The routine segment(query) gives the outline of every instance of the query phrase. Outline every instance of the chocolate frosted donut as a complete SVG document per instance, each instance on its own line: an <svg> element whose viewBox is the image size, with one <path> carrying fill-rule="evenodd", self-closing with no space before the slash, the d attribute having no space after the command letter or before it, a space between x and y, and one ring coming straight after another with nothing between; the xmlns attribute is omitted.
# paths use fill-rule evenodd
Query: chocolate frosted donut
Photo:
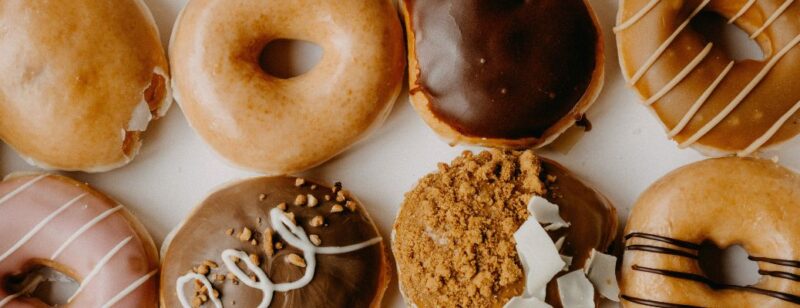
<svg viewBox="0 0 800 308"><path fill-rule="evenodd" d="M562 303L557 279L567 274L585 268L593 250L604 252L613 251L617 230L616 210L606 198L582 182L557 163L536 157L532 152L505 152L494 150L474 155L468 151L448 165L440 164L439 171L424 177L412 191L407 194L394 228L393 250L397 261L401 289L409 303L418 307L449 307L460 306L501 307L523 292L526 282L520 255L514 250L515 240L512 236L529 218L527 206L532 198L542 197L559 206L558 213L568 226L545 229L557 248L560 254L571 259L570 263L550 280L546 287L546 302L555 307L569 306Z"/></svg>
<svg viewBox="0 0 800 308"><path fill-rule="evenodd" d="M387 286L391 273L381 236L366 212L354 198L338 184L331 188L302 179L285 177L261 177L247 180L230 185L212 194L191 214L169 239L164 253L161 298L163 307L186 307L190 306L223 307L378 307Z"/></svg>
<svg viewBox="0 0 800 308"><path fill-rule="evenodd" d="M599 94L603 84L604 64L602 36L591 8L583 0L501 1L470 0L466 1L432 0L421 1L403 0L402 4L408 33L411 102L425 120L443 137L455 143L464 142L491 146L514 147L541 146L550 142L580 119Z"/></svg>

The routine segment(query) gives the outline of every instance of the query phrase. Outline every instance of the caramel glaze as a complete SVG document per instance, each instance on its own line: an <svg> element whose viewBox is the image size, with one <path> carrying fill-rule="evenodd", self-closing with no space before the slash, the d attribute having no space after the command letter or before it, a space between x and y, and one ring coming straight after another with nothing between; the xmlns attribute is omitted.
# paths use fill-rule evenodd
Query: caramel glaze
<svg viewBox="0 0 800 308"><path fill-rule="evenodd" d="M556 279L561 276L584 267L593 249L606 253L616 254L615 243L617 232L617 219L616 210L606 198L572 175L567 169L552 161L541 158L542 169L541 180L549 185L546 199L555 204L559 205L560 214L565 221L572 223L570 227L548 232L554 242L563 236L567 236L560 252L563 255L574 257L568 271L562 271L548 284L546 302L554 307L562 307L558 290ZM548 177L556 179L552 182L548 181ZM599 294L594 297L599 300Z"/></svg>
<svg viewBox="0 0 800 308"><path fill-rule="evenodd" d="M428 0L422 1L404 0L408 9L415 37L416 55L419 66L417 84L411 86L411 92L421 91L429 98L431 113L461 134L473 137L513 139L540 137L552 126L572 111L589 87L596 66L597 30L590 12L583 0L544 0L534 1L512 0Z"/></svg>
<svg viewBox="0 0 800 308"><path fill-rule="evenodd" d="M303 255L302 251L282 243L287 247L276 251L274 257L268 259L261 246L263 239L260 233L269 227L269 211L281 203L287 203L287 211L295 214L298 225L304 228L308 234L318 234L324 246L344 246L369 240L380 235L360 204L355 212L350 212L346 207L343 213L330 214L334 201L325 201L324 195L329 194L335 197L330 188L309 181L301 187L295 187L295 178L277 177L273 178L257 178L238 183L214 193L205 200L175 234L165 255L162 273L162 307L181 307L175 292L177 279L206 260L211 260L221 265L220 269L212 271L209 279L220 293L224 307L255 307L262 301L262 291L241 284L235 285L229 281L218 283L213 280L213 273L227 273L221 261L221 252L227 249L236 249L260 256L262 269L276 283L295 281L303 275L304 269L285 262L286 256L291 253ZM383 292L389 276L384 244L378 244L350 253L334 255L317 255L317 266L313 281L304 288L287 292L275 292L270 307L367 307L376 306ZM319 199L319 205L313 208L292 205L298 194L311 194ZM260 235L253 237L259 241L257 247L236 239L242 227L247 227ZM323 215L327 227L310 227L309 222L315 215ZM190 283L185 288L187 297L191 300L194 289ZM235 228L236 232L232 237L225 233L230 228ZM314 190L310 189L311 184L319 186ZM261 193L266 197L260 201Z"/></svg>

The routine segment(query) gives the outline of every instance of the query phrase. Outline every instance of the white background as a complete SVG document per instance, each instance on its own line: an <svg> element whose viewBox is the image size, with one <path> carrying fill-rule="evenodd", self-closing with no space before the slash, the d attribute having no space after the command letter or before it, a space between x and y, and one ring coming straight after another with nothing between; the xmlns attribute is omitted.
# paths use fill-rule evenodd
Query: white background
<svg viewBox="0 0 800 308"><path fill-rule="evenodd" d="M567 152L563 143L541 150L542 155L559 161L609 197L618 209L621 219L625 218L638 195L653 181L677 167L704 158L692 150L679 150L675 144L667 139L661 125L640 102L633 89L627 88L620 74L612 31L618 0L592 0L592 4L600 19L606 42L606 83L603 93L588 114L594 129L585 135ZM69 173L73 177L85 181L123 203L141 219L159 244L187 213L216 187L229 181L257 175L232 168L216 156L189 127L179 107L175 105L165 118L155 122L145 136L145 143L139 156L128 166L103 174ZM402 197L422 176L434 170L438 162L448 162L467 148L451 147L437 137L414 112L405 93L400 98L385 125L367 139L333 160L309 172L306 176L332 181L341 181L363 201L387 239ZM185 0L145 0L152 10L166 45L174 20ZM0 150L0 173L7 174L15 171L34 170L3 144ZM784 165L800 170L800 145L795 142L765 157L779 156ZM401 307L402 303L394 282L387 293L386 306Z"/></svg>

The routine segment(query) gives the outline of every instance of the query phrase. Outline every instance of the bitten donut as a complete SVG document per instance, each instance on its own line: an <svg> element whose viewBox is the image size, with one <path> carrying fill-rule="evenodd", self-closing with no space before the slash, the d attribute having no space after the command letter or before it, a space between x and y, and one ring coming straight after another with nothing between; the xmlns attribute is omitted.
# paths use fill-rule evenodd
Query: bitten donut
<svg viewBox="0 0 800 308"><path fill-rule="evenodd" d="M300 178L278 177L261 177L234 183L210 195L175 231L165 245L161 283L161 302L163 307L323 307L379 307L391 275L386 249L381 236L361 203L338 183L331 187Z"/></svg>
<svg viewBox="0 0 800 308"><path fill-rule="evenodd" d="M319 165L346 149L384 121L400 91L405 61L402 28L391 0L364 1L360 0L290 0L268 1L233 0L191 0L184 9L175 28L170 48L176 97L192 127L212 148L228 161L240 167L273 175L296 173ZM265 46L278 39L305 40L323 47L323 57L309 73L283 80L262 70L260 59Z"/></svg>
<svg viewBox="0 0 800 308"><path fill-rule="evenodd" d="M424 120L442 137L453 144L465 143L508 148L526 148L548 144L579 120L599 95L604 82L604 45L597 19L588 3L583 0L506 1L402 0L401 4L407 31L410 93L412 104Z"/></svg>
<svg viewBox="0 0 800 308"><path fill-rule="evenodd" d="M778 146L800 133L800 89L794 85L800 68L800 5L792 0L698 0L689 1L667 0L621 0L616 29L620 63L625 77L665 126L669 136L683 148L692 147L707 155L718 156L734 154L748 156L762 149ZM691 20L704 11L717 13L749 34L760 45L765 59L736 61L721 48L703 37L693 25Z"/></svg>
<svg viewBox="0 0 800 308"><path fill-rule="evenodd" d="M401 290L409 306L418 307L583 307L594 307L600 298L598 292L608 298L617 299L616 292L605 292L616 287L615 268L616 258L601 253L613 251L617 230L617 218L615 209L606 198L579 180L557 163L536 157L531 151L513 152L492 151L475 154L466 152L449 164L440 164L437 172L425 176L406 196L393 230L393 250L397 264ZM595 291L592 284L599 281L601 285Z"/></svg>
<svg viewBox="0 0 800 308"><path fill-rule="evenodd" d="M735 158L725 158L700 162L678 169L653 184L640 198L633 209L626 230L626 248L621 274L622 303L626 307L795 307L800 303L800 176L770 161ZM714 281L705 276L698 262L700 245L707 241L722 248L740 244L758 264L761 277L758 283L748 286L733 286Z"/></svg>
<svg viewBox="0 0 800 308"><path fill-rule="evenodd" d="M34 297L29 296L43 280L37 271L45 267L57 270L80 284L69 300L66 307L158 307L158 279L159 261L156 247L144 227L121 205L86 185L62 176L43 174L12 175L0 184L0 261L0 307L45 307L49 305Z"/></svg>
<svg viewBox="0 0 800 308"><path fill-rule="evenodd" d="M0 37L0 106L0 137L30 163L49 169L95 172L105 171L128 164L138 152L142 142L141 137L151 120L162 117L172 102L167 61L152 14L141 0L118 0L50 1L8 0L0 2L0 19L3 25Z"/></svg>

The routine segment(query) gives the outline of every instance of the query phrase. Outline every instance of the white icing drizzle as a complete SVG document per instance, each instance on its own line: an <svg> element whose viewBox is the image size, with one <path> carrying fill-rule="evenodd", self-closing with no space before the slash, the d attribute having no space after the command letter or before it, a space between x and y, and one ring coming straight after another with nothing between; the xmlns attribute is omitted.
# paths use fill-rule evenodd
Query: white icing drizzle
<svg viewBox="0 0 800 308"><path fill-rule="evenodd" d="M661 0L652 0L636 13L627 20L621 23L612 29L615 32L619 32L629 28L639 21L651 11L656 5L660 3Z"/></svg>
<svg viewBox="0 0 800 308"><path fill-rule="evenodd" d="M659 91L643 103L646 105L651 105L660 99L667 94L690 74L710 53L713 47L713 43L708 43L704 49L681 71L668 83Z"/></svg>
<svg viewBox="0 0 800 308"><path fill-rule="evenodd" d="M14 190L8 193L1 198L0 199L0 204L4 203L18 194L24 191L33 185L37 182L46 177L47 177L47 174L42 174L32 179L20 186Z"/></svg>
<svg viewBox="0 0 800 308"><path fill-rule="evenodd" d="M117 253L129 243L133 238L133 236L129 236L123 240L119 243L106 254L95 266L82 282L77 290L68 300L68 302L72 302L95 277L99 274L102 269L114 256Z"/></svg>
<svg viewBox="0 0 800 308"><path fill-rule="evenodd" d="M3 307L8 304L15 299L23 295L33 292L44 279L42 276L37 276L32 279L34 280L29 283L20 291L14 294L8 296L0 300L0 307Z"/></svg>
<svg viewBox="0 0 800 308"><path fill-rule="evenodd" d="M781 59L793 48L800 42L800 35L798 35L778 53L770 59L770 60L742 91L715 117L692 136L688 139L679 145L679 147L684 148L691 145L699 140L725 119L755 88L768 74Z"/></svg>
<svg viewBox="0 0 800 308"><path fill-rule="evenodd" d="M183 287L192 280L196 280L201 282L205 286L207 290L212 290L213 286L207 278L208 277L191 272L187 274L178 278L176 286L176 291L178 295L178 298L183 308L184 307L192 307L187 298L183 295L184 293ZM210 301L213 303L216 308L222 308L223 306L220 300L213 296L209 296Z"/></svg>
<svg viewBox="0 0 800 308"><path fill-rule="evenodd" d="M20 239L10 248L4 254L0 255L0 262L4 261L8 257L16 251L23 246L34 236L45 227L51 221L75 203L80 199L86 195L86 192L69 201L61 206L55 211L49 215L36 225L26 234Z"/></svg>
<svg viewBox="0 0 800 308"><path fill-rule="evenodd" d="M223 251L222 260L229 272L233 273L241 282L250 287L261 290L263 294L262 302L257 307L266 308L270 305L274 292L286 292L304 287L312 281L315 272L316 262L316 254L339 254L353 252L381 242L383 238L377 237L361 243L340 247L317 247L310 240L302 227L296 225L279 209L275 208L270 211L270 221L277 234L290 245L302 250L306 264L305 273L301 278L293 282L276 284L271 281L264 271L250 260L249 255L241 251L230 249ZM211 291L211 285L205 277L194 273L189 273L177 279L177 293L180 303L186 308L190 307L184 293L183 288L186 283L194 279L200 280ZM236 258L245 264L248 269L257 277L257 281L253 280L237 266L233 259ZM222 308L222 303L218 301L213 301L217 308Z"/></svg>
<svg viewBox="0 0 800 308"><path fill-rule="evenodd" d="M710 97L725 78L731 71L735 64L735 61L731 61L715 80L704 92L695 102L681 120L667 135L671 138L677 136L688 124L691 120Z"/></svg>
<svg viewBox="0 0 800 308"><path fill-rule="evenodd" d="M795 0L787 0L767 19L763 25L750 36L751 40L757 37L761 34L785 12L794 1Z"/></svg>
<svg viewBox="0 0 800 308"><path fill-rule="evenodd" d="M132 293L156 274L159 270L154 270L149 273L138 279L131 284L113 297L107 302L100 307L102 308L110 308L128 295Z"/></svg>
<svg viewBox="0 0 800 308"><path fill-rule="evenodd" d="M690 24L691 20L707 6L711 0L704 0L689 16L682 24L678 26L674 32L667 38L636 73L631 78L629 82L630 85L636 84L655 63L682 31Z"/></svg>
<svg viewBox="0 0 800 308"><path fill-rule="evenodd" d="M740 10L737 14L735 14L732 18L728 20L729 25L730 24L734 23L737 19L744 15L756 2L756 0L749 0Z"/></svg>
<svg viewBox="0 0 800 308"><path fill-rule="evenodd" d="M102 213L84 225L80 228L73 234L55 251L51 257L51 261L57 259L64 250L73 242L77 239L84 233L97 224L106 218L123 208L119 205Z"/></svg>
<svg viewBox="0 0 800 308"><path fill-rule="evenodd" d="M750 145L745 149L736 154L739 156L748 156L759 149L775 135L779 130L791 117L793 115L800 110L800 101L799 101L777 121L773 125L766 133L757 139Z"/></svg>

